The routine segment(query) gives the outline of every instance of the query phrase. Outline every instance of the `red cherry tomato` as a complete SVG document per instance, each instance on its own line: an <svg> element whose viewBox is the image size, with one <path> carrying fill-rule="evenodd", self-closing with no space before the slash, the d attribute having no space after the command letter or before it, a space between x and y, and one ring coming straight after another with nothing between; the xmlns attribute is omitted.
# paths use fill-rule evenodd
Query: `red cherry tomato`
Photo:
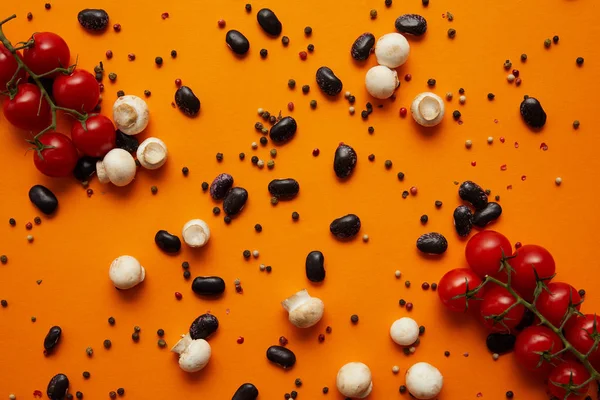
<svg viewBox="0 0 600 400"><path fill-rule="evenodd" d="M59 67L66 68L70 65L70 50L63 38L56 34L51 32L41 32L33 34L34 44L30 47L25 49L23 53L23 59L26 65L36 74L40 75Z"/></svg>
<svg viewBox="0 0 600 400"><path fill-rule="evenodd" d="M468 294L483 282L474 272L466 268L460 268L448 271L440 280L438 286L438 294L443 304L451 310L457 312L465 312L470 307L476 306L478 302L475 298L481 298L484 288L475 294Z"/></svg>
<svg viewBox="0 0 600 400"><path fill-rule="evenodd" d="M89 113L94 109L98 102L100 93L99 86L94 76L87 71L78 69L69 75L61 74L54 80L53 87L53 95L57 104L62 107L73 109L80 112Z"/></svg>
<svg viewBox="0 0 600 400"><path fill-rule="evenodd" d="M483 278L487 275L494 276L498 275L501 264L501 260L503 256L508 257L512 255L512 247L508 239L503 235L497 232L489 230L485 230L476 234L468 241L465 249L466 261L476 274Z"/></svg>
<svg viewBox="0 0 600 400"><path fill-rule="evenodd" d="M536 285L536 281L534 268L540 279L544 278L546 279L552 277L555 273L555 262L551 254L543 247L536 245L525 245L516 251L515 257L508 261L513 270L511 274L511 286L528 301L532 301ZM506 281L507 279L506 270L499 273L499 279Z"/></svg>
<svg viewBox="0 0 600 400"><path fill-rule="evenodd" d="M587 354L593 346L596 338L600 337L600 319L596 315L586 314L585 316L576 318L571 324L566 324L568 325L565 331L565 337L573 346L577 350L583 354ZM598 348L590 355L589 359L596 369L598 370L600 366L600 348Z"/></svg>
<svg viewBox="0 0 600 400"><path fill-rule="evenodd" d="M516 299L504 288L500 286L496 286L488 288L484 295L480 305L480 316L481 320L486 327L492 331L497 332L505 332L510 331L516 327L523 317L525 309L522 305L512 307L505 316L501 319L496 320L494 317L500 316L503 312L516 303Z"/></svg>
<svg viewBox="0 0 600 400"><path fill-rule="evenodd" d="M75 147L81 151L85 155L98 158L102 157L116 146L116 134L113 122L105 116L101 115L93 115L86 120L85 125L85 129L81 122L77 121L74 124L71 133L71 138Z"/></svg>
<svg viewBox="0 0 600 400"><path fill-rule="evenodd" d="M581 299L577 290L567 283L561 282L550 282L547 286L549 290L543 290L539 296L535 304L539 312L555 326L559 328L568 310L569 304L574 305L579 311ZM575 317L571 317L570 321L574 321Z"/></svg>
<svg viewBox="0 0 600 400"><path fill-rule="evenodd" d="M17 70L18 68L18 64L15 58L7 48L0 42L0 90L6 90L6 85L11 79ZM21 70L18 76L22 81L25 77L25 70ZM21 59L20 53L18 51L17 54Z"/></svg>
<svg viewBox="0 0 600 400"><path fill-rule="evenodd" d="M575 386L580 385L587 381L590 377L589 373L583 365L576 361L565 361L554 368L551 372L548 379L548 390L551 395L561 400L570 400L583 399L589 388L589 383L580 389L573 389L569 391L566 389L557 385L566 385Z"/></svg>
<svg viewBox="0 0 600 400"><path fill-rule="evenodd" d="M24 83L17 86L17 94L11 99L4 100L3 111L6 118L10 123L19 128L26 130L41 130L51 124L51 116L50 107L46 99L42 99L42 95L40 89L34 84Z"/></svg>
<svg viewBox="0 0 600 400"><path fill-rule="evenodd" d="M517 337L515 345L515 355L519 364L528 370L538 372L545 377L548 375L553 368L558 362L558 358L551 359L549 356L558 352L564 348L564 346L559 336L550 329L544 326L530 326L521 332Z"/></svg>
<svg viewBox="0 0 600 400"><path fill-rule="evenodd" d="M37 169L45 175L52 177L61 177L70 176L77 162L78 156L76 148L68 137L60 133L54 132L48 132L39 137L39 141L45 148L39 151L35 151L34 156L34 163Z"/></svg>

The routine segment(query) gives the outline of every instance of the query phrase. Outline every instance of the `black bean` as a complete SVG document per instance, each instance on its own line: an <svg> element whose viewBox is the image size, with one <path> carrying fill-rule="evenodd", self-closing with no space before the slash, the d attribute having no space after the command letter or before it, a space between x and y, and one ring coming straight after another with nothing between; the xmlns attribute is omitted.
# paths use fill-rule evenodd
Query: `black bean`
<svg viewBox="0 0 600 400"><path fill-rule="evenodd" d="M178 236L174 235L170 233L165 230L159 230L155 236L155 242L160 249L168 253L174 253L178 252L181 248L181 242Z"/></svg>
<svg viewBox="0 0 600 400"><path fill-rule="evenodd" d="M530 97L526 97L522 102L520 106L520 112L522 117L526 124L535 129L538 129L544 126L546 122L547 116L540 103L536 98Z"/></svg>
<svg viewBox="0 0 600 400"><path fill-rule="evenodd" d="M47 215L51 214L57 209L58 205L58 200L54 194L51 190L41 185L34 185L29 191L29 198L32 203L42 212Z"/></svg>
<svg viewBox="0 0 600 400"><path fill-rule="evenodd" d="M316 73L316 81L321 90L326 94L330 96L334 96L338 94L342 91L343 86L342 82L333 72L330 68L323 66L318 69Z"/></svg>
<svg viewBox="0 0 600 400"><path fill-rule="evenodd" d="M135 136L131 135L127 135L117 129L116 134L116 147L127 151L131 153L136 152L139 145L139 141Z"/></svg>
<svg viewBox="0 0 600 400"><path fill-rule="evenodd" d="M62 329L58 326L54 326L52 327L51 327L44 340L44 348L48 354L52 351L58 343L61 337L62 331Z"/></svg>
<svg viewBox="0 0 600 400"><path fill-rule="evenodd" d="M359 232L361 227L361 223L360 219L357 215L353 214L349 214L342 217L335 219L330 225L330 231L336 238L341 239L348 239L353 237Z"/></svg>
<svg viewBox="0 0 600 400"><path fill-rule="evenodd" d="M510 352L513 350L516 340L516 336L511 334L501 333L492 333L488 335L486 341L486 345L489 350L493 353L502 354Z"/></svg>
<svg viewBox="0 0 600 400"><path fill-rule="evenodd" d="M471 181L465 181L460 185L458 193L461 199L470 203L478 210L484 208L488 202L488 198L484 190L480 186L475 183Z"/></svg>
<svg viewBox="0 0 600 400"><path fill-rule="evenodd" d="M297 124L294 118L288 116L283 118L271 127L269 135L272 141L277 144L282 144L292 139L296 132L297 128Z"/></svg>
<svg viewBox="0 0 600 400"><path fill-rule="evenodd" d="M421 235L418 239L416 243L418 249L423 252L429 254L434 254L438 255L442 254L447 250L448 244L446 238L440 233L433 232Z"/></svg>
<svg viewBox="0 0 600 400"><path fill-rule="evenodd" d="M196 277L192 283L192 288L193 292L199 295L204 296L217 296L221 294L225 291L225 283L223 279L219 277L215 276L204 277L198 276L200 277Z"/></svg>
<svg viewBox="0 0 600 400"><path fill-rule="evenodd" d="M231 400L254 400L259 396L259 392L255 385L251 383L243 383L237 390L233 396Z"/></svg>
<svg viewBox="0 0 600 400"><path fill-rule="evenodd" d="M60 373L51 378L47 388L47 396L52 400L62 400L66 397L69 386L69 380L67 376L61 373Z"/></svg>
<svg viewBox="0 0 600 400"><path fill-rule="evenodd" d="M285 179L275 179L270 182L268 186L268 190L271 195L281 200L291 199L297 196L300 188L299 184L296 180L291 178Z"/></svg>
<svg viewBox="0 0 600 400"><path fill-rule="evenodd" d="M473 224L473 214L470 208L464 205L456 207L453 214L455 229L459 236L464 237L468 236L471 231Z"/></svg>
<svg viewBox="0 0 600 400"><path fill-rule="evenodd" d="M257 19L259 24L264 31L268 34L274 36L279 36L282 31L282 25L281 23L273 11L267 8L262 8L257 14Z"/></svg>
<svg viewBox="0 0 600 400"><path fill-rule="evenodd" d="M351 146L344 144L340 144L336 150L334 160L333 168L337 177L341 179L348 178L352 174L357 162L357 155L355 151Z"/></svg>
<svg viewBox="0 0 600 400"><path fill-rule="evenodd" d="M220 200L224 199L227 193L231 188L233 186L234 180L232 176L226 173L222 173L217 176L213 181L210 186L210 194L212 198L216 200Z"/></svg>
<svg viewBox="0 0 600 400"><path fill-rule="evenodd" d="M414 14L404 14L397 18L395 22L395 26L397 30L401 33L416 36L420 36L426 33L427 27L427 22L425 18L420 15Z"/></svg>
<svg viewBox="0 0 600 400"><path fill-rule="evenodd" d="M192 339L206 339L211 335L218 329L219 325L218 319L214 315L206 313L208 314L203 314L196 318L192 323L189 329L189 332Z"/></svg>
<svg viewBox="0 0 600 400"><path fill-rule="evenodd" d="M527 309L525 309L524 315L519 323L515 328L516 331L521 331L530 326L535 322L535 318L536 318L534 313Z"/></svg>
<svg viewBox="0 0 600 400"><path fill-rule="evenodd" d="M473 224L478 227L482 228L499 218L502 213L502 207L498 203L494 202L489 202L485 208L476 211L473 217Z"/></svg>
<svg viewBox="0 0 600 400"><path fill-rule="evenodd" d="M250 44L247 38L240 32L236 30L229 30L226 34L226 42L230 49L235 53L239 55L243 55L247 53L250 47Z"/></svg>
<svg viewBox="0 0 600 400"><path fill-rule="evenodd" d="M109 16L105 10L101 9L84 9L78 13L78 20L81 26L85 29L91 31L99 31L104 30L108 26Z"/></svg>
<svg viewBox="0 0 600 400"><path fill-rule="evenodd" d="M307 278L312 282L321 282L325 279L326 273L324 266L324 256L322 252L318 251L311 251L307 256L305 265Z"/></svg>
<svg viewBox="0 0 600 400"><path fill-rule="evenodd" d="M177 89L175 96L175 102L178 108L186 115L192 117L196 116L199 113L201 105L200 101L190 88L186 86L182 86Z"/></svg>
<svg viewBox="0 0 600 400"><path fill-rule="evenodd" d="M367 59L371 53L371 51L375 44L375 36L371 33L366 32L359 36L354 42L351 49L351 55L354 59L359 61L363 61Z"/></svg>
<svg viewBox="0 0 600 400"><path fill-rule="evenodd" d="M228 216L236 215L242 211L245 205L248 198L248 192L244 188L238 187L234 187L228 191L225 197L223 205L223 209Z"/></svg>
<svg viewBox="0 0 600 400"><path fill-rule="evenodd" d="M89 180L96 172L96 164L99 159L92 157L86 156L82 156L84 157L79 158L73 171L73 174L76 179L82 182Z"/></svg>
<svg viewBox="0 0 600 400"><path fill-rule="evenodd" d="M266 353L268 360L284 368L285 369L290 368L294 365L296 361L296 357L294 353L286 347L278 346L272 346L268 348Z"/></svg>

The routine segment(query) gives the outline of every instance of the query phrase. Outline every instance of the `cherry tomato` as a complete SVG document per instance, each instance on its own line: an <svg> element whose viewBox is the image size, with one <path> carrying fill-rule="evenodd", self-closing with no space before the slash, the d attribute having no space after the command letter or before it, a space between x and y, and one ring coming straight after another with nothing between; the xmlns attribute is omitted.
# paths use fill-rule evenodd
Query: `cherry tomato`
<svg viewBox="0 0 600 400"><path fill-rule="evenodd" d="M564 348L564 346L559 336L550 329L544 326L530 326L521 332L517 337L515 345L515 355L519 364L528 370L538 372L546 377L558 362L558 358L551 359L549 356L558 352Z"/></svg>
<svg viewBox="0 0 600 400"><path fill-rule="evenodd" d="M550 282L547 286L549 290L543 290L539 296L535 304L539 312L551 323L556 327L560 327L561 324L568 310L569 304L574 305L579 311L581 299L577 290L567 283L561 282ZM575 318L573 315L569 321L574 323Z"/></svg>
<svg viewBox="0 0 600 400"><path fill-rule="evenodd" d="M469 265L477 275L483 278L487 275L494 276L498 275L501 264L501 260L503 256L508 257L512 255L512 247L508 239L503 235L497 232L489 230L485 230L474 235L467 243L465 250L466 259Z"/></svg>
<svg viewBox="0 0 600 400"><path fill-rule="evenodd" d="M89 113L94 109L98 102L100 93L98 84L94 76L87 71L77 69L69 75L61 74L54 80L53 87L53 95L57 104L62 107L73 109L80 112Z"/></svg>
<svg viewBox="0 0 600 400"><path fill-rule="evenodd" d="M42 95L40 89L34 84L25 83L18 85L16 95L11 99L4 100L3 111L6 118L10 123L19 128L26 130L41 130L51 124L51 117L50 106L44 97L42 100Z"/></svg>
<svg viewBox="0 0 600 400"><path fill-rule="evenodd" d="M487 289L481 302L480 309L480 314L481 320L486 327L492 331L497 332L505 332L510 331L516 327L523 317L525 309L521 304L511 308L508 312L500 321L492 318L500 315L511 306L516 303L516 299L504 288L500 286L495 286Z"/></svg>
<svg viewBox="0 0 600 400"><path fill-rule="evenodd" d="M572 344L574 348L583 354L587 354L594 344L596 338L600 337L600 319L596 315L586 314L585 316L576 318L572 324L568 324L565 334L566 339ZM600 348L597 348L589 357L590 362L594 365L597 370L600 366Z"/></svg>
<svg viewBox="0 0 600 400"><path fill-rule="evenodd" d="M508 261L513 270L511 274L511 286L528 301L532 301L536 285L536 281L534 268L540 279L546 279L546 281L555 274L555 262L551 254L543 247L536 245L525 245L516 251L515 257ZM507 279L506 270L499 273L499 279L506 281Z"/></svg>
<svg viewBox="0 0 600 400"><path fill-rule="evenodd" d="M18 64L15 58L7 48L0 42L0 90L6 90L6 85L11 79L17 70L18 68ZM18 76L22 81L25 77L25 70L21 70ZM17 51L17 55L21 58L20 53Z"/></svg>
<svg viewBox="0 0 600 400"><path fill-rule="evenodd" d="M81 122L77 121L74 124L71 133L71 137L74 145L78 149L85 155L98 158L102 157L116 146L116 134L113 122L105 116L101 115L93 115L86 120L85 125L85 129Z"/></svg>
<svg viewBox="0 0 600 400"><path fill-rule="evenodd" d="M23 53L23 59L26 65L36 74L40 75L48 72L58 67L67 68L70 62L70 50L63 38L56 34L51 32L40 32L33 34L34 44L30 47L25 49Z"/></svg>
<svg viewBox="0 0 600 400"><path fill-rule="evenodd" d="M551 372L548 379L548 390L551 395L556 397L561 400L570 400L583 399L589 388L589 383L580 389L575 390L575 389L568 390L558 385L570 385L571 387L583 384L585 382L590 378L590 374L582 364L576 361L565 361L554 368Z"/></svg>
<svg viewBox="0 0 600 400"><path fill-rule="evenodd" d="M60 133L54 132L48 132L39 137L39 141L42 145L49 147L34 152L34 163L37 169L45 175L52 177L61 177L70 176L77 162L78 156L76 148L68 137Z"/></svg>
<svg viewBox="0 0 600 400"><path fill-rule="evenodd" d="M460 268L448 271L440 280L438 286L438 294L443 304L451 310L457 312L465 312L470 307L476 306L478 302L475 298L481 298L484 288L475 294L468 294L483 282L474 272L466 268ZM462 296L457 298L455 296Z"/></svg>

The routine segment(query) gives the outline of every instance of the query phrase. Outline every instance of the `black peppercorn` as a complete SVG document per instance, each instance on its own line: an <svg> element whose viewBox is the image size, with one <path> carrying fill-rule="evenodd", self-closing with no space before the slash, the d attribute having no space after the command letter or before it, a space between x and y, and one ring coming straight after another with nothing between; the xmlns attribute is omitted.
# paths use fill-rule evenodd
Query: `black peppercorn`
<svg viewBox="0 0 600 400"><path fill-rule="evenodd" d="M219 162L223 160L223 154L219 152L219 153L216 154L216 158L218 162L219 160Z"/></svg>
<svg viewBox="0 0 600 400"><path fill-rule="evenodd" d="M447 34L449 38L454 38L456 35L456 30L454 28L450 28L449 30L448 28Z"/></svg>
<svg viewBox="0 0 600 400"><path fill-rule="evenodd" d="M402 172L398 172L397 176L400 181L404 180L405 174Z"/></svg>
<svg viewBox="0 0 600 400"><path fill-rule="evenodd" d="M286 46L289 44L289 37L285 36L283 36L281 40L283 45Z"/></svg>
<svg viewBox="0 0 600 400"><path fill-rule="evenodd" d="M209 186L210 185L206 182L202 182L201 186L203 191L204 191L208 190Z"/></svg>
<svg viewBox="0 0 600 400"><path fill-rule="evenodd" d="M214 215L219 215L221 211L219 207L213 207L213 210L212 211Z"/></svg>
<svg viewBox="0 0 600 400"><path fill-rule="evenodd" d="M263 48L263 49L260 50L260 55L262 59L266 58L268 54L268 50Z"/></svg>
<svg viewBox="0 0 600 400"><path fill-rule="evenodd" d="M104 340L103 345L106 349L107 349L111 348L112 344L110 340L106 339L108 340Z"/></svg>
<svg viewBox="0 0 600 400"><path fill-rule="evenodd" d="M555 43L556 45L559 41L559 36L555 35L553 38L554 45Z"/></svg>
<svg viewBox="0 0 600 400"><path fill-rule="evenodd" d="M386 169L390 169L392 166L392 161L390 160L385 160L384 164Z"/></svg>
<svg viewBox="0 0 600 400"><path fill-rule="evenodd" d="M584 297L586 295L586 291L584 289L580 289L578 292L578 293L580 297Z"/></svg>
<svg viewBox="0 0 600 400"><path fill-rule="evenodd" d="M89 379L90 377L90 372L86 371L84 371L83 374L82 374L85 379Z"/></svg>
<svg viewBox="0 0 600 400"><path fill-rule="evenodd" d="M298 395L298 392L295 391L291 391L291 399L296 399Z"/></svg>
<svg viewBox="0 0 600 400"><path fill-rule="evenodd" d="M155 64L159 66L163 64L163 58L159 56L155 58Z"/></svg>
<svg viewBox="0 0 600 400"><path fill-rule="evenodd" d="M488 93L487 97L489 100L493 100L495 97L496 96L492 93Z"/></svg>
<svg viewBox="0 0 600 400"><path fill-rule="evenodd" d="M582 65L584 62L584 58L582 57L577 57L576 62L577 65Z"/></svg>
<svg viewBox="0 0 600 400"><path fill-rule="evenodd" d="M255 224L254 228L256 232L262 232L262 225L258 224Z"/></svg>
<svg viewBox="0 0 600 400"><path fill-rule="evenodd" d="M259 160L260 159L256 156L252 156L251 160L252 164L257 164Z"/></svg>
<svg viewBox="0 0 600 400"><path fill-rule="evenodd" d="M401 385L399 388L399 392L403 394L407 391L407 387L405 385ZM424 1L426 0L422 0Z"/></svg>
<svg viewBox="0 0 600 400"><path fill-rule="evenodd" d="M309 26L308 26L304 28L304 31L305 35L310 36L312 33L312 28Z"/></svg>
<svg viewBox="0 0 600 400"><path fill-rule="evenodd" d="M465 93L465 89L463 88L459 88L459 94L464 94Z"/></svg>
<svg viewBox="0 0 600 400"><path fill-rule="evenodd" d="M164 331L163 329L159 329L157 330L157 334L159 337L163 337L165 332Z"/></svg>
<svg viewBox="0 0 600 400"><path fill-rule="evenodd" d="M325 395L326 394L329 392L329 388L327 387L323 387L322 391ZM390 1L391 3L391 0Z"/></svg>
<svg viewBox="0 0 600 400"><path fill-rule="evenodd" d="M314 50L314 46L313 44L309 44L307 47L307 50L312 53Z"/></svg>
<svg viewBox="0 0 600 400"><path fill-rule="evenodd" d="M425 326L419 326L419 335L423 335L424 334L426 329L425 330Z"/></svg>
<svg viewBox="0 0 600 400"><path fill-rule="evenodd" d="M434 79L428 79L427 84L430 87L434 87L436 84L436 80Z"/></svg>
<svg viewBox="0 0 600 400"><path fill-rule="evenodd" d="M390 7L392 4L392 0L385 0L385 3L386 7Z"/></svg>
<svg viewBox="0 0 600 400"><path fill-rule="evenodd" d="M260 138L260 142L263 146L268 144L268 140L267 137L264 136Z"/></svg>
<svg viewBox="0 0 600 400"><path fill-rule="evenodd" d="M290 89L294 89L296 85L296 81L293 79L289 79L288 82L288 86Z"/></svg>
<svg viewBox="0 0 600 400"><path fill-rule="evenodd" d="M350 95L348 98L348 100L350 104L354 104L356 100L355 96L354 95Z"/></svg>
<svg viewBox="0 0 600 400"><path fill-rule="evenodd" d="M190 279L191 275L190 271L189 270L185 270L183 274L184 279Z"/></svg>
<svg viewBox="0 0 600 400"><path fill-rule="evenodd" d="M368 157L369 162L370 161L374 161L375 157L375 156L374 154L370 154Z"/></svg>
<svg viewBox="0 0 600 400"><path fill-rule="evenodd" d="M185 269L189 269L190 265L189 266L189 262L185 261L183 262L182 263L182 268Z"/></svg>
<svg viewBox="0 0 600 400"><path fill-rule="evenodd" d="M12 226L15 226L16 224L16 220L14 218L10 218L9 220L9 224Z"/></svg>
<svg viewBox="0 0 600 400"><path fill-rule="evenodd" d="M0 305L4 308L5 308L9 305L8 304L7 300L4 300L4 299L0 301Z"/></svg>
<svg viewBox="0 0 600 400"><path fill-rule="evenodd" d="M310 89L310 86L308 85L303 85L302 88L302 92L305 94L309 93Z"/></svg>
<svg viewBox="0 0 600 400"><path fill-rule="evenodd" d="M224 217L224 221L226 224L230 224L232 219L231 218L230 216L226 216Z"/></svg>
<svg viewBox="0 0 600 400"><path fill-rule="evenodd" d="M77 399L82 399L84 397L82 392L81 391L77 391L75 396L76 396Z"/></svg>
<svg viewBox="0 0 600 400"><path fill-rule="evenodd" d="M245 10L248 12L251 12L252 10L252 5L249 3L248 2L245 6Z"/></svg>
<svg viewBox="0 0 600 400"><path fill-rule="evenodd" d="M266 268L266 272L269 273L272 271L272 267L271 266L267 266Z"/></svg>
<svg viewBox="0 0 600 400"><path fill-rule="evenodd" d="M115 321L116 323L114 316L113 318L112 316L108 318L108 322L111 326L115 325Z"/></svg>
<svg viewBox="0 0 600 400"><path fill-rule="evenodd" d="M365 110L364 109L361 113L361 117L364 119L367 119L369 115L369 112Z"/></svg>
<svg viewBox="0 0 600 400"><path fill-rule="evenodd" d="M506 398L510 398L509 399L514 397L514 393L511 391L507 391L506 394Z"/></svg>
<svg viewBox="0 0 600 400"><path fill-rule="evenodd" d="M292 219L294 220L298 220L299 218L299 213L294 211L292 214Z"/></svg>
<svg viewBox="0 0 600 400"><path fill-rule="evenodd" d="M177 56L177 51L175 50L171 50L170 54L172 58L176 58Z"/></svg>
<svg viewBox="0 0 600 400"><path fill-rule="evenodd" d="M139 341L140 336L138 332L133 332L132 335L132 340L136 342Z"/></svg>
<svg viewBox="0 0 600 400"><path fill-rule="evenodd" d="M426 224L428 221L428 216L425 214L420 217L420 221L422 224Z"/></svg>
<svg viewBox="0 0 600 400"><path fill-rule="evenodd" d="M295 386L297 387L301 387L302 385L302 380L300 378L296 378L298 379L295 379Z"/></svg>
<svg viewBox="0 0 600 400"><path fill-rule="evenodd" d="M351 322L354 324L358 323L359 319L358 315L354 314L351 317Z"/></svg>
<svg viewBox="0 0 600 400"><path fill-rule="evenodd" d="M45 9L47 10L51 9L51 4L49 3L45 3Z"/></svg>
<svg viewBox="0 0 600 400"><path fill-rule="evenodd" d="M109 393L109 397L112 399L116 398L117 395L115 391L110 391Z"/></svg>
<svg viewBox="0 0 600 400"><path fill-rule="evenodd" d="M117 392L119 396L123 396L125 393L125 392L124 388L119 388L118 387Z"/></svg>
<svg viewBox="0 0 600 400"><path fill-rule="evenodd" d="M244 250L243 252L243 256L245 259L249 259L251 257L251 253L250 250Z"/></svg>
<svg viewBox="0 0 600 400"><path fill-rule="evenodd" d="M456 121L457 120L461 117L461 112L457 110L453 111L453 117Z"/></svg>
<svg viewBox="0 0 600 400"><path fill-rule="evenodd" d="M436 200L435 203L435 207L437 208L441 208L443 204L442 201Z"/></svg>
<svg viewBox="0 0 600 400"><path fill-rule="evenodd" d="M406 303L407 302L403 299L400 299L399 301L399 305L402 307L404 307Z"/></svg>
<svg viewBox="0 0 600 400"><path fill-rule="evenodd" d="M449 351L445 351L444 354L445 357L449 357L450 356L450 352Z"/></svg>
<svg viewBox="0 0 600 400"><path fill-rule="evenodd" d="M405 191L402 192L402 198L405 199L409 196L409 192L405 190Z"/></svg>
<svg viewBox="0 0 600 400"><path fill-rule="evenodd" d="M125 92L123 90L119 90L117 93L118 98L119 97L121 97L125 96Z"/></svg>

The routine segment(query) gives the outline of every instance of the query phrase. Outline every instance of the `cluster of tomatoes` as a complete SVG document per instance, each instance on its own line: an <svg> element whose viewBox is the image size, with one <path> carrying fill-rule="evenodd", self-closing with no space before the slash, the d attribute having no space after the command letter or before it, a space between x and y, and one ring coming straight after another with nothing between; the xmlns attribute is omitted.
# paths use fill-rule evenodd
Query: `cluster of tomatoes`
<svg viewBox="0 0 600 400"><path fill-rule="evenodd" d="M8 95L3 104L3 112L6 119L15 127L37 134L52 124L53 112L60 110L71 114L74 118L70 137L56 131L46 131L32 142L36 147L34 154L34 164L43 174L54 177L63 177L71 174L78 160L78 151L84 155L97 158L102 156L115 147L116 135L113 122L105 116L97 114L90 114L97 106L100 96L100 88L95 76L91 73L82 69L69 68L71 54L68 46L64 39L52 32L43 32L32 35L30 46L24 49L23 53L18 52L14 55L0 42L0 91ZM37 84L42 76L46 82L51 104ZM19 57L32 73L28 80L26 69L19 68L19 64L15 57ZM6 87L16 73L16 78L12 82L11 87ZM70 72L59 71L51 72L59 68L64 68Z"/></svg>
<svg viewBox="0 0 600 400"><path fill-rule="evenodd" d="M536 310L554 327L561 329L564 336L571 346L584 355L589 354L588 360L597 371L600 367L600 350L597 343L600 338L595 314L579 314L582 298L577 290L567 283L555 281L555 261L547 249L537 245L526 245L519 248L513 253L511 244L505 236L495 231L483 231L471 237L466 246L466 260L470 267L454 269L446 273L440 280L438 292L442 303L451 310L457 312L471 312L477 316L486 328L493 332L517 333L527 310L505 287L484 281L487 275L507 284L510 275L510 286L522 299L533 304ZM588 385L575 389L590 380L590 373L576 358L567 351L563 342L553 329L535 320L536 323L521 330L516 338L515 355L519 364L533 373L548 380L548 392L559 399L572 400L582 398L587 391Z"/></svg>

